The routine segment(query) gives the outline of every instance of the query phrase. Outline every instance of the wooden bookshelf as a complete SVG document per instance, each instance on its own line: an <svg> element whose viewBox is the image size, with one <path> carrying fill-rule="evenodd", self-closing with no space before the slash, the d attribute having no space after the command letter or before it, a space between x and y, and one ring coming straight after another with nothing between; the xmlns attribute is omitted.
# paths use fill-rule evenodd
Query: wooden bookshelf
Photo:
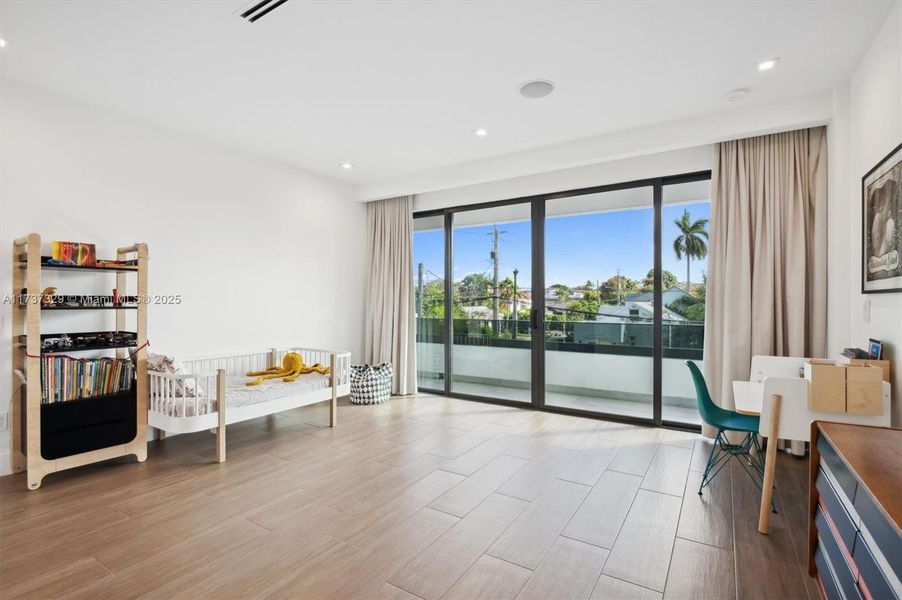
<svg viewBox="0 0 902 600"><path fill-rule="evenodd" d="M27 382L24 386L13 374L11 417L12 429L11 444L13 472L27 471L27 485L30 490L38 489L44 477L49 474L118 457L134 455L140 463L146 460L147 398L147 302L123 305L41 307L40 302L29 301L40 297L42 290L42 271L107 272L116 274L116 287L123 296L130 278L134 277L137 297L147 299L147 245L140 243L118 249L116 259L124 263L111 266L78 266L47 264L48 257L41 257L41 238L37 233L13 241L13 252L16 262L12 271L12 283L17 305L13 309L12 369L23 369ZM136 378L132 389L114 394L42 405L40 361L42 355L115 348L116 357L123 359L134 353ZM41 314L49 310L115 310L115 331L125 331L127 311L136 312L135 345L74 348L52 352L42 352ZM23 288L26 293L25 301L18 295Z"/></svg>

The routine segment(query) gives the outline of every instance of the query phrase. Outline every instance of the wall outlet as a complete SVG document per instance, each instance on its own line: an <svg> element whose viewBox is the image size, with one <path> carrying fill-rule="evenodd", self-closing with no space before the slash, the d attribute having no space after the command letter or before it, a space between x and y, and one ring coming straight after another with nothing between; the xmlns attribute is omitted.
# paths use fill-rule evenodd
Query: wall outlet
<svg viewBox="0 0 902 600"><path fill-rule="evenodd" d="M0 431L2 431L7 430L8 426L8 413L6 412L0 412Z"/></svg>

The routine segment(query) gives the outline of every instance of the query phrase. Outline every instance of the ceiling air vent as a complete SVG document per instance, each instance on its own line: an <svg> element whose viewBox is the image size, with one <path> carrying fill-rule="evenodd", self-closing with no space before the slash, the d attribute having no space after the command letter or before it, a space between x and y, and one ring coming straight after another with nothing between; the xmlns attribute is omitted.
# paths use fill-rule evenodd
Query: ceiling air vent
<svg viewBox="0 0 902 600"><path fill-rule="evenodd" d="M288 0L264 0L253 3L248 9L241 13L241 17L249 22L253 23L265 16L286 2Z"/></svg>

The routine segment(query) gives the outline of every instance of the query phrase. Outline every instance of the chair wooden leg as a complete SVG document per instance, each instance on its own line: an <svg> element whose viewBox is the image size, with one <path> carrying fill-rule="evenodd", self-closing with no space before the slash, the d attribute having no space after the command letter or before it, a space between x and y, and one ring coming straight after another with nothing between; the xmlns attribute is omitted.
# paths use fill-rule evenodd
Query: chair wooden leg
<svg viewBox="0 0 902 600"><path fill-rule="evenodd" d="M772 416L766 452L764 480L763 479L761 502L759 509L759 517L758 532L767 535L769 531L769 518L771 513L773 498L773 488L775 473L777 446L777 437L779 429L779 420L782 399L781 395L772 395Z"/></svg>

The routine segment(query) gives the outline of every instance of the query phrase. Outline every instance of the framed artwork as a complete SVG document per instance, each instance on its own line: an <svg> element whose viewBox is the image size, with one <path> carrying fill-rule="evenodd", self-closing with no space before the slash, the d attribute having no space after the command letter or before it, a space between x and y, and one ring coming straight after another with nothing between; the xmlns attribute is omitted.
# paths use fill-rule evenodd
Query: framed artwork
<svg viewBox="0 0 902 600"><path fill-rule="evenodd" d="M902 292L902 144L900 144L862 178L862 293Z"/></svg>

